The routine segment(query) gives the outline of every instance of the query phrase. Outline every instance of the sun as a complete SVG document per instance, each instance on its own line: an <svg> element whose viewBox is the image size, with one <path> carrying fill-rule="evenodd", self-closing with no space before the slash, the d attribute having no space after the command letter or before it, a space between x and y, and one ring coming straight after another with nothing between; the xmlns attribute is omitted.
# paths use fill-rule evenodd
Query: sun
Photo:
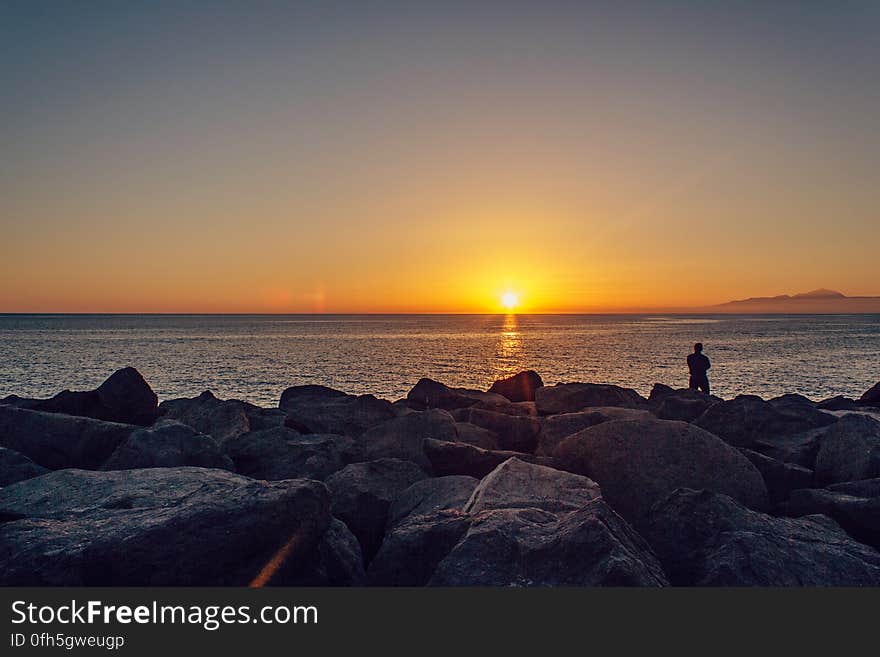
<svg viewBox="0 0 880 657"><path fill-rule="evenodd" d="M518 294L512 291L507 291L502 295L501 300L501 304L506 310L511 311L516 308L519 304L520 300Z"/></svg>

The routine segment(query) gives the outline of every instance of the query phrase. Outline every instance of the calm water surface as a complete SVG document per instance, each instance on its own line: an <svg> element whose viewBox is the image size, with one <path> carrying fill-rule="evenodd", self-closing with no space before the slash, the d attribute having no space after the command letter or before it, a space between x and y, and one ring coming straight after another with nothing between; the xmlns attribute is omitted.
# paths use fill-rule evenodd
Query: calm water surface
<svg viewBox="0 0 880 657"><path fill-rule="evenodd" d="M749 391L766 397L793 391L818 399L839 394L856 397L880 379L880 315L790 316L429 315L270 316L104 315L0 315L0 397L13 393L28 396L49 396L62 389L92 389L116 368L131 365L141 371L161 399L195 395L208 388L222 398L238 398L274 407L283 389L292 384L319 383L354 393L371 393L391 399L402 397L424 375L452 385L485 388L495 379L526 369L536 369L548 384L571 381L604 382L627 386L647 395L654 381L682 387L688 382L684 360L695 341L702 341L713 365L710 375L714 392L726 398Z"/></svg>

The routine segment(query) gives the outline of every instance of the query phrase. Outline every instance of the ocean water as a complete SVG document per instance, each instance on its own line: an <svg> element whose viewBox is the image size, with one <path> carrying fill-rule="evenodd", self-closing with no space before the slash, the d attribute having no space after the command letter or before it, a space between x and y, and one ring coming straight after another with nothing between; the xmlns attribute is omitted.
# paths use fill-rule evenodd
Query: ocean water
<svg viewBox="0 0 880 657"><path fill-rule="evenodd" d="M393 400L402 397L424 375L454 385L486 389L494 380L528 368L540 372L546 384L580 381L619 384L647 395L655 381L678 387L687 386L686 357L695 341L702 341L713 366L709 374L714 393L726 397L749 392L767 397L794 391L818 400L838 394L856 397L880 379L880 315L751 316L469 315L287 315L283 316L115 315L0 315L0 395L49 396L63 389L93 389L118 367L136 366L162 399L196 395L209 388L220 398L236 398L274 407L287 385L322 384L359 394L370 393Z"/></svg>

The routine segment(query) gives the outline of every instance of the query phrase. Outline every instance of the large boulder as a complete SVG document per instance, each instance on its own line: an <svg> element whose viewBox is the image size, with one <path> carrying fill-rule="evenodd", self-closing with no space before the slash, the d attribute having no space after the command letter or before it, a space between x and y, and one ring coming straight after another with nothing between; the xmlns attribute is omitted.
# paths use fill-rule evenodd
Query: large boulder
<svg viewBox="0 0 880 657"><path fill-rule="evenodd" d="M425 453L431 463L434 474L439 476L456 475L465 475L478 478L482 478L512 456L527 462L553 466L553 458L505 450L487 450L472 445L459 442L438 441L431 439L425 439L424 444Z"/></svg>
<svg viewBox="0 0 880 657"><path fill-rule="evenodd" d="M880 382L879 382L860 396L859 403L863 405L880 408Z"/></svg>
<svg viewBox="0 0 880 657"><path fill-rule="evenodd" d="M471 408L464 408L453 412L456 421L472 424L485 428L497 436L500 449L524 452L533 452L538 444L538 436L541 430L541 423L537 418L528 416L512 415L487 410Z"/></svg>
<svg viewBox="0 0 880 657"><path fill-rule="evenodd" d="M300 563L286 579L285 586L338 587L360 586L366 583L366 578L360 546L356 538L342 521L333 517L329 526L310 554L303 556Z"/></svg>
<svg viewBox="0 0 880 657"><path fill-rule="evenodd" d="M822 514L830 517L838 523L844 530L859 541L880 549L880 496L868 498L850 495L841 492L819 489L803 489L793 491L789 500L779 507L778 511L792 517L799 517L817 514Z"/></svg>
<svg viewBox="0 0 880 657"><path fill-rule="evenodd" d="M638 528L648 515L651 506L679 487L704 488L731 495L751 508L764 509L768 503L767 488L758 470L740 453L717 437L690 423L656 420L617 420L591 427L564 440L553 453L558 466L593 479L600 485L604 498L616 511Z"/></svg>
<svg viewBox="0 0 880 657"><path fill-rule="evenodd" d="M495 381L487 392L501 395L513 402L530 402L535 400L535 391L539 388L543 386L543 381L540 376L534 370L528 370L516 374L508 378Z"/></svg>
<svg viewBox="0 0 880 657"><path fill-rule="evenodd" d="M524 462L516 458L510 458L487 475L474 490L462 510L474 514L490 509L509 508L537 508L558 514L579 510L601 496L599 486L589 478L548 467Z"/></svg>
<svg viewBox="0 0 880 657"><path fill-rule="evenodd" d="M233 470L232 461L222 453L213 438L200 433L188 426L172 420L163 420L151 427L139 429L130 434L114 451L107 461L102 465L101 470L128 470L142 468L192 466Z"/></svg>
<svg viewBox="0 0 880 657"><path fill-rule="evenodd" d="M421 409L434 408L449 410L471 406L479 402L483 402L491 406L495 405L504 406L511 404L509 399L497 394L462 388L452 388L428 378L423 378L407 393L407 400L413 405Z"/></svg>
<svg viewBox="0 0 880 657"><path fill-rule="evenodd" d="M827 430L821 440L816 460L815 468L817 481L822 484L826 484L872 478L880 476L880 422L865 415L847 414Z"/></svg>
<svg viewBox="0 0 880 657"><path fill-rule="evenodd" d="M430 514L414 514L406 517L387 534L377 554L370 564L367 573L369 584L377 586L423 586L428 583L438 563L448 555L469 528L472 519L469 515L455 509L443 509Z"/></svg>
<svg viewBox="0 0 880 657"><path fill-rule="evenodd" d="M838 395L833 397L822 400L816 403L816 408L820 410L831 411L848 411L860 409L859 403L854 399L847 397Z"/></svg>
<svg viewBox="0 0 880 657"><path fill-rule="evenodd" d="M107 460L117 447L140 427L136 425L114 423L83 417L36 411L0 404L0 445L23 454L39 465L51 469L74 468L97 469Z"/></svg>
<svg viewBox="0 0 880 657"><path fill-rule="evenodd" d="M813 485L814 474L812 470L795 464L782 462L755 451L742 448L741 452L756 468L761 474L767 486L770 503L776 503L787 499L793 490L809 487Z"/></svg>
<svg viewBox="0 0 880 657"><path fill-rule="evenodd" d="M27 409L53 413L59 413L127 424L149 425L157 418L157 396L137 370L131 367L126 367L115 372L95 390L87 391L75 391L65 390L49 399L26 399L15 397L4 400L11 404Z"/></svg>
<svg viewBox="0 0 880 657"><path fill-rule="evenodd" d="M814 469L816 459L822 438L829 427L822 427L795 434L767 436L752 442L750 449L776 460L797 465L809 469Z"/></svg>
<svg viewBox="0 0 880 657"><path fill-rule="evenodd" d="M880 497L880 478L873 478L869 479L838 483L827 486L828 490L839 492L858 497L870 498L873 497Z"/></svg>
<svg viewBox="0 0 880 657"><path fill-rule="evenodd" d="M288 415L287 426L292 426L302 433L333 434L340 434L358 437L370 428L396 417L394 410L390 402L370 395L354 396L322 386L306 385L287 388L282 395L278 406Z"/></svg>
<svg viewBox="0 0 880 657"><path fill-rule="evenodd" d="M243 586L253 581L281 585L303 563L330 523L328 491L318 481L294 480L266 484L222 470L185 467L102 472L69 469L47 474L0 490L0 546L0 586Z"/></svg>
<svg viewBox="0 0 880 657"><path fill-rule="evenodd" d="M538 440L539 444L535 453L548 456L552 455L557 446L566 438L582 430L608 421L625 419L636 420L648 420L654 417L649 411L618 407L599 407L575 413L566 413L549 416L543 419L541 431Z"/></svg>
<svg viewBox="0 0 880 657"><path fill-rule="evenodd" d="M194 398L185 398L163 401L159 408L163 418L180 421L215 439L221 445L228 440L252 431L258 431L282 425L286 417L284 413L277 409L264 409L249 403L237 400L219 400L208 390Z"/></svg>
<svg viewBox="0 0 880 657"><path fill-rule="evenodd" d="M535 392L535 401L538 412L543 415L578 412L590 407L605 407L610 406L641 409L647 409L647 401L633 390L613 385L586 383L568 383L541 387Z"/></svg>
<svg viewBox="0 0 880 657"><path fill-rule="evenodd" d="M381 545L387 521L389 507L397 495L414 483L428 477L424 471L413 462L387 458L374 461L351 464L327 478L326 484L330 492L332 514L343 521L357 538L361 546L365 565L369 563Z"/></svg>
<svg viewBox="0 0 880 657"><path fill-rule="evenodd" d="M431 465L424 452L423 443L426 438L449 441L455 441L458 437L455 420L448 412L437 409L431 409L421 412L414 412L391 419L368 430L361 436L358 442L363 446L364 460L375 460L381 458L396 458L413 461L430 473Z"/></svg>
<svg viewBox="0 0 880 657"><path fill-rule="evenodd" d="M728 496L704 490L679 489L657 504L642 532L659 558L672 584L690 586L880 586L880 552L852 539L831 519L821 515L797 519L773 517L747 508Z"/></svg>
<svg viewBox="0 0 880 657"><path fill-rule="evenodd" d="M36 464L30 459L24 455L16 451L2 447L0 447L0 487L4 487L14 483L42 475L50 471L48 469Z"/></svg>
<svg viewBox="0 0 880 657"><path fill-rule="evenodd" d="M500 449L498 436L494 433L482 427L466 422L456 422L456 429L458 436L456 441L489 450L496 450Z"/></svg>
<svg viewBox="0 0 880 657"><path fill-rule="evenodd" d="M421 515L431 515L439 511L449 509L459 510L467 503L480 480L472 477L460 475L451 475L421 480L416 482L398 494L394 499L389 509L387 524L388 528L392 528L400 524L410 516Z"/></svg>
<svg viewBox="0 0 880 657"><path fill-rule="evenodd" d="M712 405L696 420L695 424L720 437L730 444L739 447L751 447L758 440L797 434L833 424L836 418L813 407L801 404L771 403L753 395L741 395L733 399Z"/></svg>
<svg viewBox="0 0 880 657"><path fill-rule="evenodd" d="M223 451L233 462L237 472L256 479L277 480L300 478L323 480L331 474L341 469L354 458L356 453L353 440L349 437L330 434L300 434L286 427L277 427L258 431L250 432L228 440L223 444Z"/></svg>
<svg viewBox="0 0 880 657"><path fill-rule="evenodd" d="M662 586L667 583L663 570L641 537L600 499L595 499L579 510L559 516L540 509L528 508L486 510L473 516L468 529L448 554L440 561L429 581L429 585L442 586Z"/></svg>
<svg viewBox="0 0 880 657"><path fill-rule="evenodd" d="M652 404L654 414L661 419L693 422L703 414L708 408L721 401L719 398L707 395L697 390L689 389L677 389L656 397Z"/></svg>

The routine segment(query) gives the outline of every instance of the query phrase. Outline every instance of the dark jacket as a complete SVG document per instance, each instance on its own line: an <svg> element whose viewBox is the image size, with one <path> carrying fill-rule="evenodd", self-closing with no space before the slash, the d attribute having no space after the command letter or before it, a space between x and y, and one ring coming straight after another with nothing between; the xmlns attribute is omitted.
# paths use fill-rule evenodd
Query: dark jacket
<svg viewBox="0 0 880 657"><path fill-rule="evenodd" d="M692 353L687 358L690 375L696 377L705 377L707 372L711 366L709 359L701 353Z"/></svg>

